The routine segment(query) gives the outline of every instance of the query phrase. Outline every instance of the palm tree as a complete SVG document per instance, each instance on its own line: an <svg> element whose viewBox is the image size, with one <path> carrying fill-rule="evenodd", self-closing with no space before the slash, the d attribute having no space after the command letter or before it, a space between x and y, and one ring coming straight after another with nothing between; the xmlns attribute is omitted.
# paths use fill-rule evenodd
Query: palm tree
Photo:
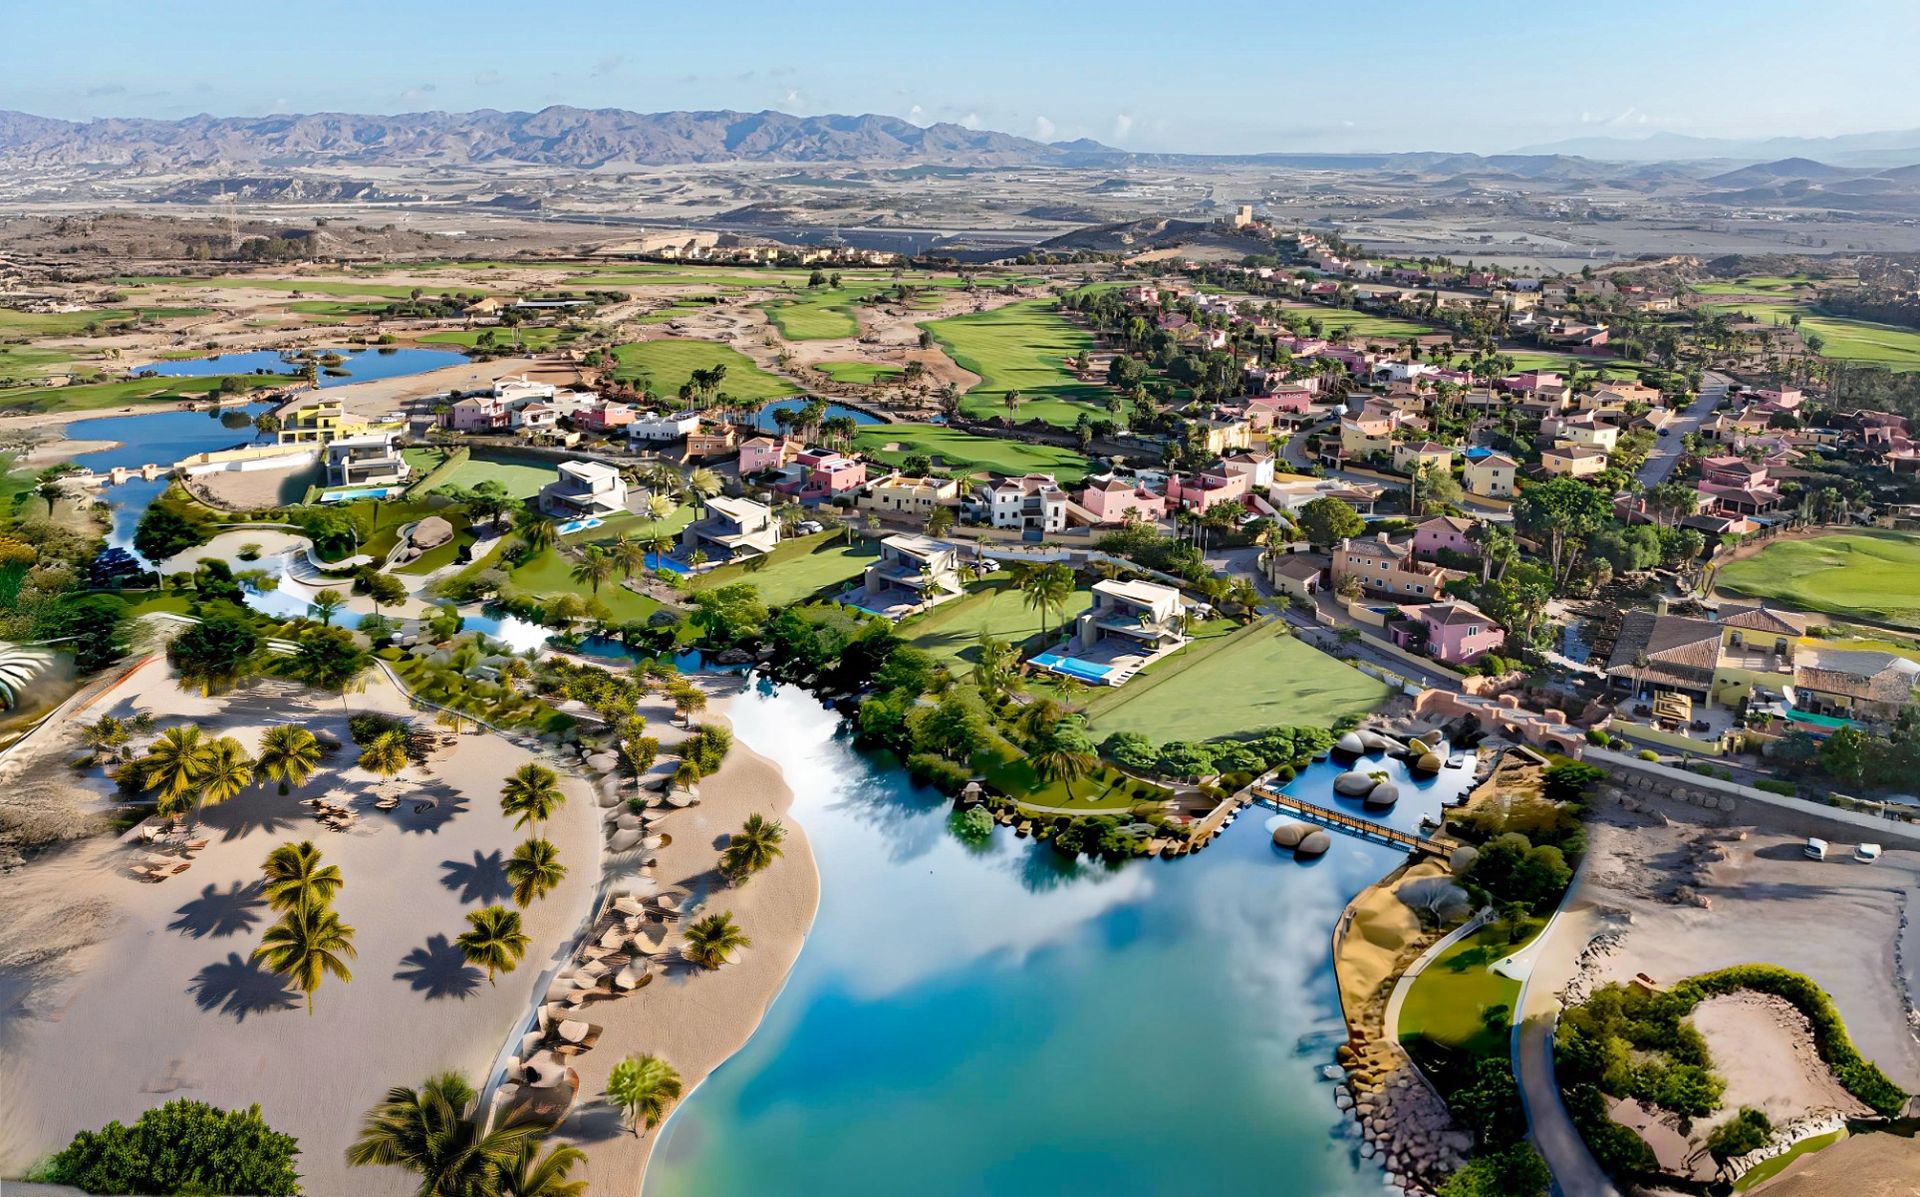
<svg viewBox="0 0 1920 1197"><path fill-rule="evenodd" d="M252 958L265 960L269 968L286 978L305 995L308 1013L312 1015L314 993L329 973L345 983L352 980L351 974L344 961L358 957L352 942L354 930L341 922L337 913L327 906L309 905L289 911L264 934L262 942L252 953Z"/></svg>
<svg viewBox="0 0 1920 1197"><path fill-rule="evenodd" d="M161 814L176 815L185 811L197 796L212 759L212 744L203 738L198 725L188 724L166 730L150 748L138 766L145 791L159 791L157 804Z"/></svg>
<svg viewBox="0 0 1920 1197"><path fill-rule="evenodd" d="M262 736L256 767L261 777L278 782L280 795L287 795L291 789L303 786L316 770L322 755L318 740L304 727L289 723L270 727Z"/></svg>
<svg viewBox="0 0 1920 1197"><path fill-rule="evenodd" d="M687 489L698 501L703 509L707 500L721 491L722 485L719 475L710 468L700 467L690 472L687 479Z"/></svg>
<svg viewBox="0 0 1920 1197"><path fill-rule="evenodd" d="M1036 750L1029 755L1029 762L1036 775L1044 782L1058 781L1064 783L1069 799L1073 797L1072 784L1099 769L1099 758L1086 749L1086 738L1073 722L1064 719L1057 722L1051 732L1043 737ZM1073 729L1074 734L1068 734L1066 729Z"/></svg>
<svg viewBox="0 0 1920 1197"><path fill-rule="evenodd" d="M330 904L343 885L343 877L337 865L321 865L321 851L310 841L283 844L272 850L263 863L262 872L265 879L264 895L271 909L284 913Z"/></svg>
<svg viewBox="0 0 1920 1197"><path fill-rule="evenodd" d="M615 571L615 561L598 545L589 545L582 552L581 558L571 571L571 579L578 584L587 585L596 597L601 585L610 579Z"/></svg>
<svg viewBox="0 0 1920 1197"><path fill-rule="evenodd" d="M364 746L357 762L360 767L379 776L384 780L391 779L403 771L410 764L406 732L398 730L390 730L379 734Z"/></svg>
<svg viewBox="0 0 1920 1197"><path fill-rule="evenodd" d="M509 1165L501 1169L497 1178L497 1197L584 1197L588 1188L587 1180L568 1180L571 1170L586 1161L585 1153L579 1148L563 1144L553 1146L544 1157L539 1157L537 1140L530 1138L523 1142L518 1153Z"/></svg>
<svg viewBox="0 0 1920 1197"><path fill-rule="evenodd" d="M625 532L616 537L612 551L612 557L623 578L631 579L634 574L644 572L647 567L648 546L632 538Z"/></svg>
<svg viewBox="0 0 1920 1197"><path fill-rule="evenodd" d="M645 502L645 513L651 522L650 536L660 535L659 523L673 513L676 505L668 495L655 490Z"/></svg>
<svg viewBox="0 0 1920 1197"><path fill-rule="evenodd" d="M526 507L515 515L515 532L531 554L537 554L551 547L558 538L558 528L553 520L543 515L536 508Z"/></svg>
<svg viewBox="0 0 1920 1197"><path fill-rule="evenodd" d="M222 737L209 745L207 765L200 782L200 797L203 804L217 805L234 796L253 784L255 763L247 754L240 742L232 737Z"/></svg>
<svg viewBox="0 0 1920 1197"><path fill-rule="evenodd" d="M769 820L757 812L748 817L741 831L732 836L722 856L721 868L731 884L740 885L754 874L768 867L784 853L781 845L785 835L784 825L779 820Z"/></svg>
<svg viewBox="0 0 1920 1197"><path fill-rule="evenodd" d="M557 848L549 840L534 838L519 844L505 866L505 873L513 889L513 899L517 905L524 908L536 899L542 898L564 878L567 869L559 862Z"/></svg>
<svg viewBox="0 0 1920 1197"><path fill-rule="evenodd" d="M1048 628L1048 616L1061 610L1074 591L1074 577L1072 571L1064 564L1054 563L1032 571L1019 583L1027 608L1038 610L1042 618L1041 631L1043 638Z"/></svg>
<svg viewBox="0 0 1920 1197"><path fill-rule="evenodd" d="M346 1160L350 1166L394 1166L409 1169L421 1178L414 1197L482 1197L494 1190L496 1180L515 1166L525 1148L543 1132L538 1122L513 1122L489 1132L471 1117L477 1094L462 1076L450 1072L430 1079L417 1091L402 1086L389 1090L384 1101L366 1113L358 1138L346 1149Z"/></svg>
<svg viewBox="0 0 1920 1197"><path fill-rule="evenodd" d="M457 942L466 960L486 970L490 984L494 983L496 972L511 972L523 957L531 938L521 930L520 913L495 904L466 914L470 929L457 937Z"/></svg>
<svg viewBox="0 0 1920 1197"><path fill-rule="evenodd" d="M511 775L502 787L501 800L503 814L516 817L515 828L543 823L565 803L565 795L558 783L558 778L554 771L534 762L527 762Z"/></svg>
<svg viewBox="0 0 1920 1197"><path fill-rule="evenodd" d="M333 617L346 606L346 598L336 590L328 588L318 591L309 603L309 615L318 620L324 625L330 625Z"/></svg>
<svg viewBox="0 0 1920 1197"><path fill-rule="evenodd" d="M606 1092L636 1136L640 1135L642 1122L649 1131L658 1126L665 1116L669 1106L680 1097L682 1090L681 1078L675 1069L661 1058L651 1055L627 1056L616 1064L609 1075Z"/></svg>
<svg viewBox="0 0 1920 1197"><path fill-rule="evenodd" d="M682 956L703 969L714 970L726 964L735 950L751 946L751 941L732 920L732 911L726 911L704 917L689 925L685 930Z"/></svg>

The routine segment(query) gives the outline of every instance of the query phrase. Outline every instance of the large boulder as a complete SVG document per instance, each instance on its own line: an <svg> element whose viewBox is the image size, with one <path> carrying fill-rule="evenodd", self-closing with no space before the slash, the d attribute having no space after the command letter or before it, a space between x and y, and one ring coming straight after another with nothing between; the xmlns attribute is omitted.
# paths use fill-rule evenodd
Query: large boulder
<svg viewBox="0 0 1920 1197"><path fill-rule="evenodd" d="M424 552L448 543L453 538L454 530L450 522L440 516L427 516L416 523L409 536L410 545L416 552Z"/></svg>
<svg viewBox="0 0 1920 1197"><path fill-rule="evenodd" d="M1365 795L1365 805L1370 808L1391 808L1401 797L1398 785L1388 781L1383 781L1372 787Z"/></svg>
<svg viewBox="0 0 1920 1197"><path fill-rule="evenodd" d="M1387 736L1371 731L1363 730L1357 733L1367 751L1371 753L1388 752L1399 746Z"/></svg>
<svg viewBox="0 0 1920 1197"><path fill-rule="evenodd" d="M1351 756L1358 756L1366 753L1366 746L1361 736L1356 732L1349 731L1338 738L1334 747L1337 752Z"/></svg>
<svg viewBox="0 0 1920 1197"><path fill-rule="evenodd" d="M1347 771L1337 776L1333 782L1333 789L1338 794L1350 797L1362 797L1368 794L1376 784L1375 780L1366 773L1358 771Z"/></svg>
<svg viewBox="0 0 1920 1197"><path fill-rule="evenodd" d="M1438 755L1429 751L1414 757L1410 752L1411 766L1414 771L1430 774L1437 774L1442 768L1444 763Z"/></svg>
<svg viewBox="0 0 1920 1197"><path fill-rule="evenodd" d="M1328 832L1314 828L1305 835L1295 849L1297 855L1305 857L1318 857L1328 851L1331 845L1331 837Z"/></svg>
<svg viewBox="0 0 1920 1197"><path fill-rule="evenodd" d="M1311 829L1307 824L1288 822L1276 826L1272 833L1273 843L1278 847L1292 849L1298 846Z"/></svg>

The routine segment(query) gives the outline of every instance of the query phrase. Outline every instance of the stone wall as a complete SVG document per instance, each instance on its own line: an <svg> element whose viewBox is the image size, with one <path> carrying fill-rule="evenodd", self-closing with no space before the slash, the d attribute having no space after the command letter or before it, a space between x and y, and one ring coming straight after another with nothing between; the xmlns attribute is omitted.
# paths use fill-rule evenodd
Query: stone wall
<svg viewBox="0 0 1920 1197"><path fill-rule="evenodd" d="M1608 781L1602 792L1613 791L1624 801L1638 802L1657 811L1663 803L1691 808L1684 813L1688 820L1721 827L1760 825L1783 834L1823 838L1842 843L1898 841L1910 845L1920 845L1920 825L1825 805L1694 774L1596 749L1586 759L1608 771Z"/></svg>

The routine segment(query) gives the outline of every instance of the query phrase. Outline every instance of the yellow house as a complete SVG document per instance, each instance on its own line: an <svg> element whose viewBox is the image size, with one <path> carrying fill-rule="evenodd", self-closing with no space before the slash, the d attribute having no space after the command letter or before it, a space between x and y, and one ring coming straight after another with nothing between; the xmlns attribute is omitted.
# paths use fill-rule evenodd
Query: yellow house
<svg viewBox="0 0 1920 1197"><path fill-rule="evenodd" d="M959 497L959 482L951 478L916 477L897 472L871 482L856 501L858 509L882 514L924 519L938 506L956 504Z"/></svg>
<svg viewBox="0 0 1920 1197"><path fill-rule="evenodd" d="M1571 446L1583 446L1599 449L1603 452L1611 452L1616 446L1619 430L1611 425L1595 422L1568 421L1558 430L1557 437L1560 444Z"/></svg>
<svg viewBox="0 0 1920 1197"><path fill-rule="evenodd" d="M1808 626L1804 616L1763 607L1728 607L1720 609L1718 622L1721 642L1714 668L1710 698L1716 704L1736 709L1751 696L1757 686L1778 694L1794 682L1796 646Z"/></svg>
<svg viewBox="0 0 1920 1197"><path fill-rule="evenodd" d="M1431 441L1413 442L1402 441L1393 445L1392 458L1394 468L1411 474L1422 467L1432 466L1442 471L1450 471L1453 463L1453 450L1448 446Z"/></svg>
<svg viewBox="0 0 1920 1197"><path fill-rule="evenodd" d="M404 425L398 420L375 423L347 415L343 404L336 400L322 400L302 406L284 406L276 413L282 423L276 438L281 445L324 445L342 437L389 431L400 432Z"/></svg>
<svg viewBox="0 0 1920 1197"><path fill-rule="evenodd" d="M1464 486L1468 493L1481 497L1511 497L1515 491L1515 482L1519 467L1514 459L1502 453L1495 453L1476 459L1468 459L1464 472Z"/></svg>
<svg viewBox="0 0 1920 1197"><path fill-rule="evenodd" d="M1205 452L1214 455L1223 455L1234 450L1251 448L1252 444L1252 433L1250 424L1244 420L1203 420Z"/></svg>
<svg viewBox="0 0 1920 1197"><path fill-rule="evenodd" d="M1542 465L1548 473L1558 476L1578 478L1590 477L1607 469L1608 457L1606 451L1591 447L1590 446L1556 446L1542 451Z"/></svg>
<svg viewBox="0 0 1920 1197"><path fill-rule="evenodd" d="M1342 455L1349 458L1366 457L1377 452L1388 452L1393 446L1392 438L1395 422L1391 415L1364 413L1360 416L1343 418L1340 423L1340 439Z"/></svg>

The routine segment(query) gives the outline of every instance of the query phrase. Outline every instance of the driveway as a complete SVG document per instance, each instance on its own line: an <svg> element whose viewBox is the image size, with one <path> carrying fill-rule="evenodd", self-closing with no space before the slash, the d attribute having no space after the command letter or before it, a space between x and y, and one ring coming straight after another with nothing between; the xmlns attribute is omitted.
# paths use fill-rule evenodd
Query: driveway
<svg viewBox="0 0 1920 1197"><path fill-rule="evenodd" d="M1587 903L1576 900L1557 913L1533 946L1523 952L1525 974L1512 1041L1512 1061L1534 1143L1553 1175L1553 1192L1560 1197L1620 1197L1619 1190L1595 1161L1565 1108L1555 1075L1552 1037L1561 1009L1558 993L1573 976L1577 958L1596 930L1597 914Z"/></svg>
<svg viewBox="0 0 1920 1197"><path fill-rule="evenodd" d="M1665 427L1666 435L1656 437L1655 446L1636 476L1644 486L1651 487L1664 482L1670 477L1683 453L1682 440L1686 434L1698 431L1725 399L1733 380L1725 375L1710 371L1703 374L1701 389L1693 403Z"/></svg>

